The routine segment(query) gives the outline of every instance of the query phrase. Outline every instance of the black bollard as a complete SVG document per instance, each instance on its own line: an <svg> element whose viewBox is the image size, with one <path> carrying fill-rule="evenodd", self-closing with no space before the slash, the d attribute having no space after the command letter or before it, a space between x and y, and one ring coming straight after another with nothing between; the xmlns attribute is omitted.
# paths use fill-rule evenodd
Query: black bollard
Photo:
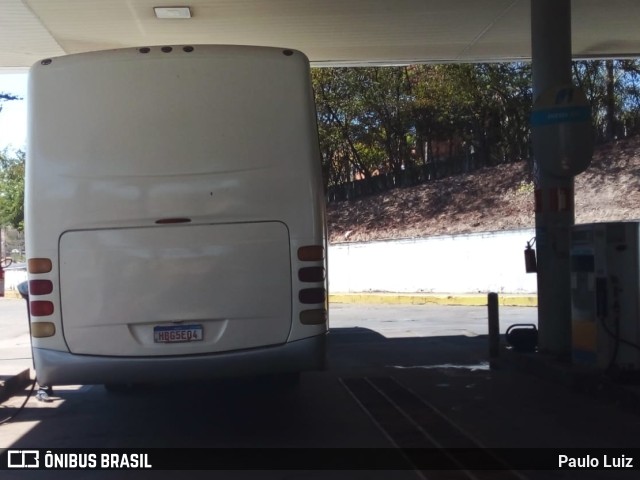
<svg viewBox="0 0 640 480"><path fill-rule="evenodd" d="M488 294L488 322L489 344L489 356L490 360L495 359L499 356L500 332L499 327L499 309L498 294L493 292Z"/></svg>

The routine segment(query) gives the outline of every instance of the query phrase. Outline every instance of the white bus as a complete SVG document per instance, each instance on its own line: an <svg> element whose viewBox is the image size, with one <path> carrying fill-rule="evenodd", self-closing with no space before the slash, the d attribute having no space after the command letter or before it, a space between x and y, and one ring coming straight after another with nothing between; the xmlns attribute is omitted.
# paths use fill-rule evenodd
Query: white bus
<svg viewBox="0 0 640 480"><path fill-rule="evenodd" d="M308 60L301 52L276 48L196 45L134 48L73 55L43 60L30 68L28 96L29 106L25 214L32 343L37 377L43 385L145 383L260 374L290 374L323 368L327 330L326 224L316 121Z"/></svg>

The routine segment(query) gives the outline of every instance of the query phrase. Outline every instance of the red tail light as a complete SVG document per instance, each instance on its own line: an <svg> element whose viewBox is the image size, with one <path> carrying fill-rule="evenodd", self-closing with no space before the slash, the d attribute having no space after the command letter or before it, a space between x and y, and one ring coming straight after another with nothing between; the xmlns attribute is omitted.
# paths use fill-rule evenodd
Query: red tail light
<svg viewBox="0 0 640 480"><path fill-rule="evenodd" d="M326 323L327 319L327 314L326 310L322 309L317 309L315 310L307 310L300 312L300 322L305 325L316 325Z"/></svg>
<svg viewBox="0 0 640 480"><path fill-rule="evenodd" d="M303 246L298 249L298 259L302 261L320 261L324 259L324 247L320 245L312 245L310 246Z"/></svg>
<svg viewBox="0 0 640 480"><path fill-rule="evenodd" d="M326 294L324 288L310 288L308 289L303 289L299 291L299 301L304 304L317 304L325 302Z"/></svg>
<svg viewBox="0 0 640 480"><path fill-rule="evenodd" d="M323 267L306 267L299 269L298 274L299 280L302 282L319 282L324 281L325 277L325 272Z"/></svg>
<svg viewBox="0 0 640 480"><path fill-rule="evenodd" d="M49 280L29 280L29 295L45 295L51 293L53 290L53 283Z"/></svg>
<svg viewBox="0 0 640 480"><path fill-rule="evenodd" d="M54 310L54 304L50 301L41 301L30 301L30 314L33 316L47 316L53 314Z"/></svg>

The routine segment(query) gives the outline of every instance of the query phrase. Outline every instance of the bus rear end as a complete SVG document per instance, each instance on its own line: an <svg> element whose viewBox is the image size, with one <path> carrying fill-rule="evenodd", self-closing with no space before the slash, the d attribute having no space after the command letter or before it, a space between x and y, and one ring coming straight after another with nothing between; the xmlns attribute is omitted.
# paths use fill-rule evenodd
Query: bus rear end
<svg viewBox="0 0 640 480"><path fill-rule="evenodd" d="M307 58L299 52L272 48L220 46L179 46L130 49L74 55L45 60L32 67L29 79L29 124L26 184L26 232L34 359L41 384L125 383L188 380L250 374L283 373L322 368L327 328L326 231L315 114Z"/></svg>

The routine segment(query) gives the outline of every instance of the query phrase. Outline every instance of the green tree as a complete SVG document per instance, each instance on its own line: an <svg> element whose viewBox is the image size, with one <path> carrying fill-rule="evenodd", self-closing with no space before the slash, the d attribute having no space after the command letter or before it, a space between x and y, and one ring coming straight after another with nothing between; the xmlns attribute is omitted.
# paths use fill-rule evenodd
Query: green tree
<svg viewBox="0 0 640 480"><path fill-rule="evenodd" d="M529 118L531 102L530 67L524 63L503 64L423 65L411 67L410 72L413 95L413 118L415 125L418 156L426 161L446 164L440 169L446 174L474 169L482 166L518 160L529 157Z"/></svg>
<svg viewBox="0 0 640 480"><path fill-rule="evenodd" d="M11 154L6 151L0 152L0 225L5 226L10 226L22 232L24 225L24 189L25 155L21 150Z"/></svg>
<svg viewBox="0 0 640 480"><path fill-rule="evenodd" d="M593 61L578 61L573 63L573 72L574 80L583 90L589 101L592 112L592 121L596 142L608 141L639 133L640 129L640 60L595 60Z"/></svg>
<svg viewBox="0 0 640 480"><path fill-rule="evenodd" d="M409 140L410 136L412 101L407 67L396 67L394 68L362 68L357 70L361 87L360 94L361 99L360 104L362 111L359 120L366 133L363 139L368 140L370 147L384 153L386 170L398 174L413 164Z"/></svg>
<svg viewBox="0 0 640 480"><path fill-rule="evenodd" d="M468 84L471 77L468 71L473 66L467 65L417 65L409 68L410 82L412 86L413 105L412 118L414 125L417 157L423 162L431 167L432 173L435 177L448 174L450 161L458 155L459 148L464 144L467 152L471 152L472 138L475 122L473 115L474 96Z"/></svg>
<svg viewBox="0 0 640 480"><path fill-rule="evenodd" d="M409 118L411 101L407 76L404 68L320 68L312 72L317 108L321 149L329 185L352 181L357 178L370 179L375 172L399 172L411 162L409 134L410 125Z"/></svg>
<svg viewBox="0 0 640 480"><path fill-rule="evenodd" d="M371 175L371 168L361 156L357 144L357 131L359 127L357 117L359 110L357 100L359 86L350 69L321 68L312 70L312 74L317 112L321 151L326 184L335 185L352 181L358 173L367 178Z"/></svg>
<svg viewBox="0 0 640 480"><path fill-rule="evenodd" d="M404 67L350 68L322 68L312 72L317 105L321 148L327 186L347 184L354 192L372 193L382 188L410 185L422 181L515 161L531 161L530 142L530 115L532 103L531 64L523 62L476 64L413 65ZM591 104L596 140L604 141L640 133L640 60L609 60L605 61L581 61L573 63L575 82L583 88ZM387 174L384 178L373 178L376 173ZM358 185L352 184L359 179L369 180Z"/></svg>

